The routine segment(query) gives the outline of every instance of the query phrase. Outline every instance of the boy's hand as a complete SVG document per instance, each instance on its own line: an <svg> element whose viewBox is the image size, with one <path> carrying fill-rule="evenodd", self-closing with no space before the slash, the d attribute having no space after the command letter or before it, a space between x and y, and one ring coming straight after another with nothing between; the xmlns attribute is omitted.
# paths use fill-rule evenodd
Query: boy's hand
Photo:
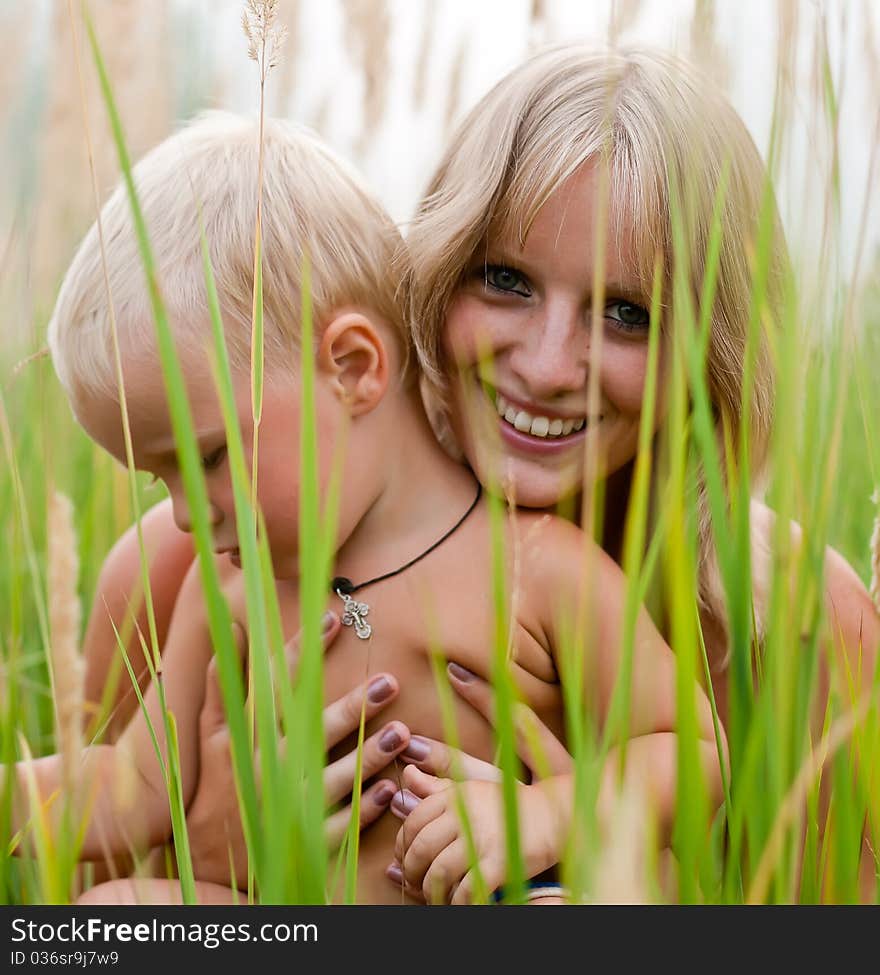
<svg viewBox="0 0 880 975"><path fill-rule="evenodd" d="M412 736L410 744L401 757L422 771L431 774L420 781L443 782L437 788L425 786L426 795L433 795L450 784L448 777L453 776L460 781L466 780L473 792L488 792L477 787L476 779L486 783L500 783L503 774L497 766L452 748L442 742L421 736ZM515 708L514 717L518 755L530 772L532 782L570 773L572 769L572 758L565 747L529 707L521 703ZM494 725L493 691L488 682L458 665L450 664L447 671L451 686L490 723ZM407 894L419 900L424 900L423 881L415 887L407 884L398 859L385 872L397 886L404 884ZM404 815L418 807L423 797L414 791L398 794L391 808L399 815ZM561 846L555 822L551 820L543 840L536 840L539 846L546 842L552 847ZM496 830L503 848L503 821L499 814ZM462 897L472 898L473 890L471 884L460 891ZM410 834L411 827L406 824L397 837L399 841ZM565 903L562 898L546 897L540 903ZM412 778L415 770L403 772L405 778ZM521 828L526 814L520 805ZM495 889L484 875L484 880L490 890ZM502 867L506 860L506 850L503 850ZM527 801L527 805L537 802L537 798Z"/></svg>
<svg viewBox="0 0 880 975"><path fill-rule="evenodd" d="M466 807L478 869L486 889L492 891L504 883L507 857L501 787L498 782L476 781L457 783L426 774L413 766L407 766L403 773L404 791L397 793L392 803L392 811L405 819L396 839L395 862L388 870L389 876L404 884L407 892L430 903L467 904L473 900L477 875L470 858L466 836L459 814L459 800ZM521 850L527 876L533 876L558 862L556 837L558 824L550 792L541 784L527 785L521 783L516 786Z"/></svg>

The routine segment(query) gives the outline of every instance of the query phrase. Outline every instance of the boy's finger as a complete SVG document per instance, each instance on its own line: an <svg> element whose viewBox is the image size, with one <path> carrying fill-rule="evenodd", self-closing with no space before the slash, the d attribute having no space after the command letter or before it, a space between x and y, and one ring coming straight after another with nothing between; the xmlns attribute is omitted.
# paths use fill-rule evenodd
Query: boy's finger
<svg viewBox="0 0 880 975"><path fill-rule="evenodd" d="M412 765L407 765L403 771L403 784L417 797L422 799L445 790L452 785L451 779L441 778L424 772Z"/></svg>
<svg viewBox="0 0 880 975"><path fill-rule="evenodd" d="M216 657L210 661L206 674L205 698L199 719L200 735L202 739L207 739L215 734L226 725L226 718L219 681Z"/></svg>
<svg viewBox="0 0 880 975"><path fill-rule="evenodd" d="M247 654L248 646L248 642L247 633L244 627L237 621L233 621L231 629L235 645L240 661L244 662Z"/></svg>
<svg viewBox="0 0 880 975"><path fill-rule="evenodd" d="M362 755L362 781L366 781L386 767L405 748L411 733L405 724L396 721L390 723L365 740ZM357 769L357 749L349 753L326 767L324 773L325 800L329 804L336 802L346 795L352 792Z"/></svg>
<svg viewBox="0 0 880 975"><path fill-rule="evenodd" d="M359 825L362 830L381 816L386 809L397 788L391 780L383 779L373 785L362 793L360 807ZM337 849L341 843L350 824L352 812L350 805L328 817L325 822L325 834L331 850Z"/></svg>
<svg viewBox="0 0 880 975"><path fill-rule="evenodd" d="M399 686L395 678L390 673L380 673L371 678L367 683L358 686L338 700L326 706L323 712L323 718L326 748L331 748L359 727L362 707L365 709L365 720L369 720L395 698L399 692Z"/></svg>
<svg viewBox="0 0 880 975"><path fill-rule="evenodd" d="M517 738L517 754L535 777L545 777L570 772L573 760L565 747L527 704L518 701L514 709L514 721ZM491 685L476 674L455 663L451 663L446 667L450 682L456 692L484 716L489 723L495 726L495 710Z"/></svg>
<svg viewBox="0 0 880 975"><path fill-rule="evenodd" d="M412 736L408 745L401 757L429 774L452 779L465 780L501 781L502 773L498 767L449 746L442 742L422 736Z"/></svg>

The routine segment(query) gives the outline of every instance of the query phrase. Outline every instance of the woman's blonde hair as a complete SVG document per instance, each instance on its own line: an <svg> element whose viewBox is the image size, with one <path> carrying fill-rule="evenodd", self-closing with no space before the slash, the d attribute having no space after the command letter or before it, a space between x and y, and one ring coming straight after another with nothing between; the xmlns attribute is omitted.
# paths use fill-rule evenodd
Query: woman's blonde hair
<svg viewBox="0 0 880 975"><path fill-rule="evenodd" d="M399 289L406 270L399 232L390 218L349 167L306 129L280 120L266 120L263 142L262 237L265 360L269 368L293 363L292 352L298 347L304 266L307 261L315 322L345 304L362 306L379 313L398 335L405 365L410 345ZM200 218L212 261L232 367L245 368L249 362L254 282L254 252L259 164L259 122L224 112L208 112L158 145L132 171L151 242L159 284L177 342L181 348L201 348L209 338L208 307L201 249ZM49 344L58 375L69 394L94 390L114 397L117 385L112 352L111 323L97 223L85 236L64 278L49 327ZM120 185L101 210L107 276L120 336L129 352L153 347L153 324L146 281L125 188Z"/></svg>
<svg viewBox="0 0 880 975"><path fill-rule="evenodd" d="M720 437L724 428L737 444L742 419L743 373L747 351L754 276L750 260L763 211L772 220L772 243L764 298L771 315L779 313L788 263L786 247L765 166L742 120L717 87L686 62L665 53L641 50L598 51L566 45L539 53L511 72L486 95L459 126L427 189L407 236L411 272L409 317L415 344L431 394L442 402L448 390L448 374L441 347L446 315L467 267L491 236L522 245L540 208L565 180L587 162L607 165L609 201L609 240L620 240L625 232L637 266L630 269L650 296L656 258L662 260L664 308L670 309L674 262L683 259L693 301L699 301L719 183L727 172L727 186L720 212L721 250L705 374ZM766 463L774 392L773 370L764 333L757 343L748 414L752 472L757 477ZM701 554L706 573L700 590L705 596L712 554L703 496L701 500ZM673 246L672 207L684 216L685 254ZM664 329L675 316L665 314Z"/></svg>

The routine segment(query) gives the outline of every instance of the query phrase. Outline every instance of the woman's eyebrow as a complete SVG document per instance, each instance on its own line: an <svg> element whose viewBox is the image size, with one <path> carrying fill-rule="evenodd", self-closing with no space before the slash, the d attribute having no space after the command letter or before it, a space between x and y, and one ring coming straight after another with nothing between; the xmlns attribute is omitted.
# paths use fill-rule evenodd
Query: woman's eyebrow
<svg viewBox="0 0 880 975"><path fill-rule="evenodd" d="M530 265L529 261L520 249L512 247L503 243L494 243L474 255L474 266L500 265L507 266L529 273L534 270Z"/></svg>
<svg viewBox="0 0 880 975"><path fill-rule="evenodd" d="M650 301L643 292L641 288L626 282L613 280L606 280L604 284L604 294L605 298L615 298L622 299L634 304L647 307Z"/></svg>

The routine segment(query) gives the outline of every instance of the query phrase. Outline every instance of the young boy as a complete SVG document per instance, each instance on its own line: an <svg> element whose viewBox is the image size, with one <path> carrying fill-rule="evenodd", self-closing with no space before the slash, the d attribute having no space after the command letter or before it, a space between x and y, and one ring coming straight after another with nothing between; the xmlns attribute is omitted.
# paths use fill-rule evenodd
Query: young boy
<svg viewBox="0 0 880 975"><path fill-rule="evenodd" d="M263 257L266 377L259 440L258 490L286 635L298 629L299 349L300 270L308 253L315 320L315 392L321 488L328 484L336 442L345 443L334 574L347 580L328 595L328 607L344 613L345 629L325 657L325 693L331 701L363 670L393 670L404 690L382 719L398 718L420 736L443 738L443 726L428 653L435 639L455 666L488 677L493 639L490 532L486 502L471 471L449 459L433 437L421 403L401 308L404 261L400 238L388 217L340 162L310 136L281 122L266 124L263 169ZM253 437L249 357L258 143L256 124L214 113L167 140L141 162L134 174L185 379L206 478L218 570L234 620L247 624L224 425L206 351L211 341L199 239L200 208L220 297L246 456L251 456ZM601 724L607 713L619 666L625 583L618 567L569 523L546 515L520 513L506 521L506 554L513 611L511 673L522 696L558 735L564 736L562 629L584 603L590 615L583 681ZM166 482L179 528L190 528L149 307L126 198L120 189L104 206L102 217L135 462ZM57 371L78 420L91 437L124 464L125 452L99 241L93 227L68 270L50 326L50 345ZM96 785L82 855L85 859L164 841L170 834L169 802L147 722L138 712L115 745L88 747L83 757L84 778ZM675 665L672 653L643 612L634 640L627 774L641 778L655 797L662 832L668 835L675 793ZM162 659L167 706L176 718L185 803L193 794L198 771L198 722L212 650L198 572L191 569L180 591ZM518 789L523 854L530 877L559 861L572 810L571 781L563 775ZM399 900L384 873L395 854L398 820L384 815L361 839L357 899L362 903ZM481 866L490 888L504 882L504 834L497 785L474 791L471 807ZM695 686L703 762L711 796L720 801L720 774L709 703ZM473 712L458 704L456 713L462 748L479 758L492 759L492 729ZM466 860L443 852L431 877L432 896L451 897L468 871ZM111 785L120 748L137 769L137 794L120 807ZM59 759L51 755L31 764L42 796L50 795L61 783ZM164 750L163 724L156 687L150 687L145 703ZM433 850L464 848L456 830ZM22 770L16 825L27 816ZM420 879L436 858L414 867ZM609 787L616 759L608 762Z"/></svg>

